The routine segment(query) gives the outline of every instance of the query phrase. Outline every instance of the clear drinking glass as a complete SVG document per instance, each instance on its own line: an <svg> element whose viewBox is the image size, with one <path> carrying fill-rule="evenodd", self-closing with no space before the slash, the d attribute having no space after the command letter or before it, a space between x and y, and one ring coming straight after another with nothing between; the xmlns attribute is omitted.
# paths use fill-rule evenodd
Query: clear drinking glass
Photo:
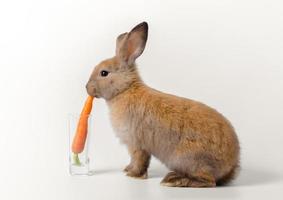
<svg viewBox="0 0 283 200"><path fill-rule="evenodd" d="M92 117L91 115L87 115L87 135L86 140L83 151L82 152L77 154L77 156L73 153L72 149L72 145L74 138L76 134L77 128L81 115L79 114L70 114L68 117L68 122L69 129L68 127L69 135L69 171L71 175L91 175L91 173L89 167L89 157L88 150L89 142L92 130Z"/></svg>

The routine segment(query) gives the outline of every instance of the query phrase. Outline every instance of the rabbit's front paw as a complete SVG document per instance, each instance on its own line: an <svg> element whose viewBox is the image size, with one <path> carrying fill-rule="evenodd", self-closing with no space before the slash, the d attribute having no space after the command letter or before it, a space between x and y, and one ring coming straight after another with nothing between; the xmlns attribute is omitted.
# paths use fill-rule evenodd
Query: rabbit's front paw
<svg viewBox="0 0 283 200"><path fill-rule="evenodd" d="M150 159L150 154L143 150L139 149L131 149L130 153L131 155L131 160L130 164L123 170L126 172L126 175L132 177L142 179L146 179L147 177L147 170L149 165Z"/></svg>
<svg viewBox="0 0 283 200"><path fill-rule="evenodd" d="M125 167L123 171L126 172L130 171L133 167L131 163Z"/></svg>
<svg viewBox="0 0 283 200"><path fill-rule="evenodd" d="M134 170L132 167L131 169L127 171L126 175L130 177L141 179L146 179L148 178L148 174L147 171Z"/></svg>

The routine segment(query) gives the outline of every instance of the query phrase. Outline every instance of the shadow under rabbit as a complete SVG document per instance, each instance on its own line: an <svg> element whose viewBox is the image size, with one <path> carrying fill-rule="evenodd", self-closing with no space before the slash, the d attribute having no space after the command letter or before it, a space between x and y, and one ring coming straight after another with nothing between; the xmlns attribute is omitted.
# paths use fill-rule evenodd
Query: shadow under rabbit
<svg viewBox="0 0 283 200"><path fill-rule="evenodd" d="M221 186L219 187L231 187L248 186L252 186L268 184L283 181L283 176L282 172L281 174L275 171L272 171L264 169L256 168L241 168L238 175L231 183L227 185ZM157 167L153 168L149 168L148 175L148 179L161 179L170 171L164 167L156 168ZM113 168L105 168L103 169L94 169L89 172L91 176L107 174L116 173L123 173L123 169Z"/></svg>
<svg viewBox="0 0 283 200"><path fill-rule="evenodd" d="M253 167L255 168L244 168L240 170L238 177L229 185L227 186L250 186L263 185L283 181L283 175L275 171L268 170L264 169L257 168Z"/></svg>

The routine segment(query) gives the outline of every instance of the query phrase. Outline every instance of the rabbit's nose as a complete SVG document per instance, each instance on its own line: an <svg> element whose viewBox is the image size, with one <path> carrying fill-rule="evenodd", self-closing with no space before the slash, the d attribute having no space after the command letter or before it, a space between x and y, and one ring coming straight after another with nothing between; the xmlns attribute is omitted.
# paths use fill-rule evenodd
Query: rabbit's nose
<svg viewBox="0 0 283 200"><path fill-rule="evenodd" d="M91 96L95 96L95 91L96 93L94 81L89 81L86 85L86 89L88 94Z"/></svg>
<svg viewBox="0 0 283 200"><path fill-rule="evenodd" d="M95 81L89 80L91 81L88 81L87 85L86 83L86 89L90 88L94 88L95 86Z"/></svg>

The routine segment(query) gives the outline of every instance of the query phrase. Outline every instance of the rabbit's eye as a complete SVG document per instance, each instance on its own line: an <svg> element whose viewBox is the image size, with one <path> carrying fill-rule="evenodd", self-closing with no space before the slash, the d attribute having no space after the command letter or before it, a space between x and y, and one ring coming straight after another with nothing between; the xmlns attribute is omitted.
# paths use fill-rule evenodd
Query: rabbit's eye
<svg viewBox="0 0 283 200"><path fill-rule="evenodd" d="M103 69L100 73L101 76L105 77L110 73L108 71L104 70Z"/></svg>

